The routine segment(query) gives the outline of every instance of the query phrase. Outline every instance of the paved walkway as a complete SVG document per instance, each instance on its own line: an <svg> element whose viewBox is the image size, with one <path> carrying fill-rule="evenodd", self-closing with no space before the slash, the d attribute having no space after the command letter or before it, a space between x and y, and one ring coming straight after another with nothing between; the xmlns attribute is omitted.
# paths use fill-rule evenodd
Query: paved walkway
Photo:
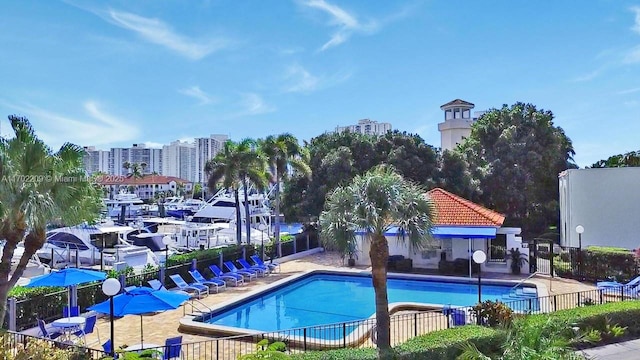
<svg viewBox="0 0 640 360"><path fill-rule="evenodd" d="M640 339L637 339L619 343L603 346L581 351L581 353L590 359L599 360L634 360L640 358Z"/></svg>

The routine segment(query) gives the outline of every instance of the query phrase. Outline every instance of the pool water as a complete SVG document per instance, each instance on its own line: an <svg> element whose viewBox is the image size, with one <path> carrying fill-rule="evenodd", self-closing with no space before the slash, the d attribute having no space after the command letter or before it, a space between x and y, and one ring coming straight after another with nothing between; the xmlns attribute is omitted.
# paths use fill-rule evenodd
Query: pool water
<svg viewBox="0 0 640 360"><path fill-rule="evenodd" d="M224 326L257 330L266 332L366 319L375 313L374 291L371 276L321 274L312 274L267 293L258 295L232 308L213 313L207 318L206 323ZM476 283L389 278L387 283L389 303L400 302L411 302L431 304L449 304L453 306L467 306L476 304L478 300L478 288ZM482 300L496 300L509 301L511 285L494 285L482 283ZM527 295L535 299L535 292Z"/></svg>

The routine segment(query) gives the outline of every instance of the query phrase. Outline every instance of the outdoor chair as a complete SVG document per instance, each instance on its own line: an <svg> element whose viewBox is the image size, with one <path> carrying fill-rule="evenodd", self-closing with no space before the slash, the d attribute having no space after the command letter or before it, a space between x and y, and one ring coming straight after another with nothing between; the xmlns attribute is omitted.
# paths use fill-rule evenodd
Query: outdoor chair
<svg viewBox="0 0 640 360"><path fill-rule="evenodd" d="M41 336L48 339L53 340L63 335L63 333L56 331L49 332L46 328L46 324L43 319L39 319L37 320L39 328L41 332Z"/></svg>
<svg viewBox="0 0 640 360"><path fill-rule="evenodd" d="M190 292L195 292L199 298L202 294L209 295L209 287L204 285L200 284L193 283L189 284L178 274L173 274L175 275L170 275L170 277L179 289L183 291Z"/></svg>
<svg viewBox="0 0 640 360"><path fill-rule="evenodd" d="M110 354L111 354L112 350L112 343L111 338L104 343L103 342L102 347L105 353ZM117 354L115 355L116 359L118 357Z"/></svg>
<svg viewBox="0 0 640 360"><path fill-rule="evenodd" d="M216 265L211 265L210 264L209 269L215 277L223 280L226 281L233 283L236 287L242 284L244 284L244 278L241 274L223 273L222 270Z"/></svg>
<svg viewBox="0 0 640 360"><path fill-rule="evenodd" d="M77 331L72 334L78 338L82 338L83 343L86 347L87 344L86 339L86 335L94 332L94 330L96 331L97 339L96 343L100 343L100 337L96 327L95 327L97 319L97 315L92 315L94 316L87 317L85 323L84 328Z"/></svg>
<svg viewBox="0 0 640 360"><path fill-rule="evenodd" d="M157 290L165 290L177 293L179 293L191 296L191 297L196 296L193 294L185 291L173 289L169 290L165 288L163 284L158 280L156 279L152 279L147 282L152 289Z"/></svg>
<svg viewBox="0 0 640 360"><path fill-rule="evenodd" d="M218 293L219 292L221 288L226 288L226 282L222 280L216 279L212 279L208 280L196 269L194 270L189 271L189 273L193 278L195 280L194 284L200 284L211 287L215 287L216 293Z"/></svg>
<svg viewBox="0 0 640 360"><path fill-rule="evenodd" d="M165 340L164 356L164 360L167 360L181 357L181 353L182 335L177 337L169 338Z"/></svg>
<svg viewBox="0 0 640 360"><path fill-rule="evenodd" d="M80 312L80 310L79 306L72 306L70 309L69 306L64 306L63 309L63 317L74 317L79 316ZM71 308L71 312L70 310Z"/></svg>
<svg viewBox="0 0 640 360"><path fill-rule="evenodd" d="M256 265L261 266L266 266L272 270L270 271L278 270L279 273L280 271L280 264L278 263L273 262L269 263L265 263L260 257L256 255L252 255L250 258L254 261Z"/></svg>
<svg viewBox="0 0 640 360"><path fill-rule="evenodd" d="M615 287L619 287L632 288L637 287L640 283L640 276L639 276L626 283L627 284L620 283L616 281L601 281L596 283L598 289L610 288Z"/></svg>
<svg viewBox="0 0 640 360"><path fill-rule="evenodd" d="M250 280L257 277L257 272L253 271L243 270L238 269L231 261L228 261L224 262L225 267L232 273L241 275Z"/></svg>
<svg viewBox="0 0 640 360"><path fill-rule="evenodd" d="M246 260L242 259L238 259L237 261L240 266L240 270L255 271L258 275L258 276L262 275L263 277L267 275L268 271L269 271L268 268L265 268L257 266L253 266L249 264Z"/></svg>

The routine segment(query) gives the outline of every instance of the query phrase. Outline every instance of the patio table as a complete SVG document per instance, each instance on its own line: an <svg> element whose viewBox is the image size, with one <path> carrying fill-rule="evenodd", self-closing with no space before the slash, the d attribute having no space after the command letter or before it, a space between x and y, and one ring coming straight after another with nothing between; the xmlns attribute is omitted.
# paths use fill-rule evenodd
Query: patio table
<svg viewBox="0 0 640 360"><path fill-rule="evenodd" d="M63 332L64 336L67 340L71 341L71 335L76 331L83 327L85 325L86 319L85 317L75 316L77 317L71 317L63 318L56 320L51 323L51 326L61 330Z"/></svg>

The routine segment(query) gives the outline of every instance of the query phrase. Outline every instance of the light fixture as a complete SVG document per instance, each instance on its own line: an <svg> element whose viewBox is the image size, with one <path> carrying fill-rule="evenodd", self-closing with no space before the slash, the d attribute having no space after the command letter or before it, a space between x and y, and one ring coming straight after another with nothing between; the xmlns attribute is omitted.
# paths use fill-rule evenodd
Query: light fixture
<svg viewBox="0 0 640 360"><path fill-rule="evenodd" d="M113 315L114 311L113 296L117 295L120 292L121 286L120 282L114 278L110 278L105 280L102 284L102 292L110 298L110 330L111 350L111 354L112 358L115 358L114 329L114 317Z"/></svg>

